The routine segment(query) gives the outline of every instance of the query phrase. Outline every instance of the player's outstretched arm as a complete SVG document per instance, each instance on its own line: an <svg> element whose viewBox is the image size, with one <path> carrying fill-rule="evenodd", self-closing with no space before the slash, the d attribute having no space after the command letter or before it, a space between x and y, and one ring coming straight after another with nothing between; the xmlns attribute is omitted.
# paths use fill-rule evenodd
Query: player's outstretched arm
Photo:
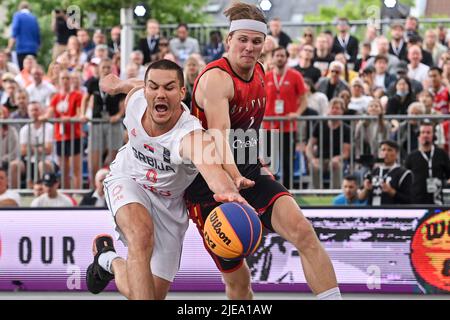
<svg viewBox="0 0 450 320"><path fill-rule="evenodd" d="M203 109L207 120L209 130L208 131L215 139L217 149L223 162L223 168L230 176L238 189L244 189L254 186L254 182L242 176L237 167L234 161L233 154L228 143L229 139L230 120L229 115L229 101L234 95L234 86L232 81L228 74L218 69L214 69L207 72L200 78L195 98Z"/></svg>
<svg viewBox="0 0 450 320"><path fill-rule="evenodd" d="M217 202L233 202L233 201L249 205L247 201L240 195L238 190L230 177L222 166L222 161L220 156L216 149L213 137L204 131L198 130L190 133L183 138L180 145L180 154L183 159L187 159L194 164L204 178L210 190L214 192L214 197Z"/></svg>
<svg viewBox="0 0 450 320"><path fill-rule="evenodd" d="M105 77L101 79L99 85L101 90L105 92L110 95L127 94L135 88L142 88L144 85L144 81L136 78L126 79L128 80L122 80L115 75L110 74Z"/></svg>

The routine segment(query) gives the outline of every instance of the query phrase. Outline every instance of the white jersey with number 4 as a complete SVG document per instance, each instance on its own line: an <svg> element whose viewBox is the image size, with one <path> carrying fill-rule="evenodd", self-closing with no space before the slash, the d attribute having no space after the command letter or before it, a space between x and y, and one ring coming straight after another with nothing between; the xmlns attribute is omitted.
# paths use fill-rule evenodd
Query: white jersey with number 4
<svg viewBox="0 0 450 320"><path fill-rule="evenodd" d="M128 132L129 142L121 148L110 168L112 175L125 175L134 179L146 189L158 195L168 198L177 198L183 195L185 190L195 178L198 172L194 165L183 160L180 155L180 144L183 137L195 130L202 130L202 126L196 117L192 116L189 110L185 105L180 106L185 109L178 121L172 129L163 135L152 137L147 134L142 125L141 120L146 112L147 102L142 89L137 91L129 98L124 123Z"/></svg>
<svg viewBox="0 0 450 320"><path fill-rule="evenodd" d="M147 109L147 103L142 89L135 92L128 100L124 122L128 132L129 140L127 144L121 148L110 167L111 172L104 181L105 196L108 207L114 217L121 208L129 204L140 204L145 207L154 224L154 245L151 263L151 268L154 275L172 282L179 268L184 235L188 227L188 216L183 196L186 189L194 179L198 173L194 165L182 159L180 153L180 145L182 138L194 130L203 130L199 120L192 116L186 106L181 106L184 110L178 121L172 129L163 135L152 137L147 134L142 125L142 119ZM121 232L120 227L116 224L117 237L127 244L125 235Z"/></svg>

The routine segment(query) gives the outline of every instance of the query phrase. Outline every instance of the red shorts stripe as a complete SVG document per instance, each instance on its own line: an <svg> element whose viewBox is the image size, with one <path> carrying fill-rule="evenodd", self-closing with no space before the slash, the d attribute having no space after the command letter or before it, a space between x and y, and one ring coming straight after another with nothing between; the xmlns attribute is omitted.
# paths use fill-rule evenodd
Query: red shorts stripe
<svg viewBox="0 0 450 320"><path fill-rule="evenodd" d="M272 198L266 206L262 208L257 209L258 214L263 214L276 200L282 196L283 196L287 195L292 197L292 194L288 192L281 192L272 197Z"/></svg>
<svg viewBox="0 0 450 320"><path fill-rule="evenodd" d="M202 217L200 204L188 204L188 210L190 217L195 224L200 235L203 241L204 247L209 254L211 256L219 271L223 273L230 273L235 271L241 267L243 263L243 260L240 261L239 264L231 269L224 270L221 265L218 256L211 252L204 239L203 234L204 221Z"/></svg>

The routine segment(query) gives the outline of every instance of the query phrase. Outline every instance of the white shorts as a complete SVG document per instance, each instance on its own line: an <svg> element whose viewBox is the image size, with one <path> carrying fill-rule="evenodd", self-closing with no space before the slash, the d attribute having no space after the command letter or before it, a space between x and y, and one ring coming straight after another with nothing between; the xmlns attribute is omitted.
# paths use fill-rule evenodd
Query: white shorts
<svg viewBox="0 0 450 320"><path fill-rule="evenodd" d="M172 199L168 199L143 188L138 182L129 177L110 174L104 181L104 189L108 207L114 218L118 210L123 206L132 203L140 203L147 209L154 225L154 246L151 261L151 268L153 274L168 281L172 282L179 269L183 242L185 233L188 227L188 217L186 208L183 197ZM117 240L121 240L127 246L127 240L114 220Z"/></svg>

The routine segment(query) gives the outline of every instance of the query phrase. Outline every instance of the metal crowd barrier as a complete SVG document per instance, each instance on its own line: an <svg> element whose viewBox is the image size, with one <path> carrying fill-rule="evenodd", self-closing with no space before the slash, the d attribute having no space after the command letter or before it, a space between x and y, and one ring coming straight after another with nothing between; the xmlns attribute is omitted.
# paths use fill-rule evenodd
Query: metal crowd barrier
<svg viewBox="0 0 450 320"><path fill-rule="evenodd" d="M283 135L276 130L265 130L271 131L271 135L263 134L260 143L260 156L278 180L283 181L283 160L288 163L291 174L285 182L286 187L294 194L336 194L340 192L340 185L344 176L348 174L355 174L361 178L370 165L364 162L371 161L369 155L376 159L378 150L364 151L364 141L368 139L366 132L362 129L359 139L355 140L358 124L362 120L371 123L379 121L376 116L307 116L294 119L283 117L267 117L263 120L271 129L278 125L282 127L287 122L289 126L289 131ZM89 159L92 154L89 150L88 139L93 124L102 128L106 126L111 137L111 124L105 120L98 119L82 124L81 151L79 161L82 183L79 188L75 187L73 176L74 159L70 157L69 164L70 168L66 168L64 163L57 163L57 174L60 178L61 188L64 192L75 193L85 193L94 186L92 166ZM341 162L338 170L330 170L330 165L324 157L324 139L330 137L325 137L323 133L328 120L342 121L348 124L350 139L350 151L349 158ZM399 115L397 116L385 116L384 120L388 122L395 120L402 124L403 136L391 132L386 136L378 136L367 141L376 144L386 139L395 139L401 146L398 160L402 163L406 155L412 151L415 144L409 137L414 137L414 128L413 121L419 122L426 119L438 123L450 120L450 115L429 115L413 116ZM22 193L32 193L31 186L27 182L38 180L38 162L24 161L25 173L16 172L16 178L19 183L10 189L17 189ZM306 155L308 142L314 131L318 130L319 136L318 143L314 151L320 161L315 182L310 161ZM16 128L22 126L33 126L32 121L25 120L0 119L0 128L5 125ZM50 119L49 123L66 122L70 123L70 136L75 137L75 126L80 120L72 120ZM100 145L100 150L104 150L111 141L105 141L102 134L100 137L93 137ZM16 153L11 158L6 160L10 166L13 161L22 159L19 142ZM340 125L339 134L339 155L342 154L343 137L344 127ZM442 145L449 152L450 131L446 136L440 135L440 139L446 141ZM69 144L70 155L73 155L75 147L75 138L61 144ZM32 152L33 144L28 144L25 156L28 160ZM53 143L52 160L57 162L55 141ZM104 166L102 152L97 164L98 169ZM329 152L333 150L336 142L332 138L329 147ZM44 135L42 144L55 138ZM285 150L284 145L288 143L293 145L295 141L295 147ZM0 138L0 152L4 151L4 141ZM269 153L267 149L267 139L271 139ZM13 176L8 175L9 185L12 185ZM44 160L44 155L40 154L39 162ZM69 176L69 186L64 182ZM299 130L294 131L295 124ZM1 152L0 159L5 156ZM28 141L31 135L29 130Z"/></svg>
<svg viewBox="0 0 450 320"><path fill-rule="evenodd" d="M104 161L105 151L111 143L111 130L112 126L108 120L100 119L92 119L84 123L79 120L71 119L50 119L46 122L53 125L57 123L61 123L70 124L70 140L61 141L61 150L68 149L69 159L69 169L64 161L59 161L56 150L56 142L54 134L55 126L53 129L53 136L49 137L43 129L41 141L31 141L31 130L28 128L28 134L26 150L25 154L21 154L20 129L25 126L33 127L33 123L31 120L13 119L0 119L0 128L6 126L13 131L12 136L17 135L18 146L7 145L8 141L0 140L0 164L9 168L8 181L10 189L18 190L20 193L27 194L32 193L32 184L41 179L45 172L39 170L39 164L46 160L50 162L53 168L53 172L58 176L61 188L63 192L83 194L94 188L94 179L95 173L93 170L94 164L89 157L93 154L89 151L89 136L92 130L93 126L98 126L98 131L102 132L106 128L106 140L103 134L96 137L92 137L96 142L100 151L98 159L95 167L99 169L104 166ZM52 150L50 154L41 153L36 156L35 161L30 161L31 156L35 155L33 149L40 147L44 147L49 141L52 142ZM74 177L76 175L74 170L76 160L79 167L79 177L82 184L76 187ZM25 168L23 173L20 169L15 172L15 176L11 175L12 168L22 161ZM75 125L81 125L81 138L75 138ZM74 159L76 144L80 142L80 148L79 159ZM15 148L15 152L6 158L5 148ZM43 123L41 128L45 128Z"/></svg>
<svg viewBox="0 0 450 320"><path fill-rule="evenodd" d="M378 117L372 116L360 115L356 116L306 116L293 119L286 117L265 117L264 121L271 128L288 123L289 127L289 134L272 135L272 151L280 155L264 161L270 163L270 168L278 180L283 181L282 176L283 170L282 166L284 157L292 159L289 163L291 174L288 181L285 185L293 194L336 194L341 192L340 186L344 176L348 174L354 175L362 182L364 174L375 165L378 157L378 150L373 150L369 153L364 150L364 142L372 142L375 146L383 140L389 139L397 142L400 146L398 161L402 164L408 154L412 151L415 144L410 137L414 137L414 121L419 123L425 119L437 124L446 121L450 121L450 115L422 115L418 116L396 115L387 115L383 117L386 122L397 121L402 129L402 135L399 134L398 128L396 132L390 131L386 136L369 137L365 130L357 130L360 134L359 139L355 139L358 123L363 120L372 123L378 121ZM341 162L341 169L337 172L332 170L323 155L324 151L324 128L329 120L341 121L348 124L350 135L350 151L349 158ZM319 137L315 152L319 159L318 180L314 185L313 169L310 160L307 156L307 145L315 127L319 133ZM437 145L444 147L449 154L450 131L445 134L442 132L438 132L442 141L437 141ZM296 149L283 150L284 140L285 139L295 140ZM340 125L339 130L339 155L342 155L343 135L344 127ZM330 131L330 138L329 151L332 151L336 142L332 140ZM279 151L273 149L273 145L278 145ZM274 135L279 142L274 143ZM294 131L295 123L299 130ZM332 181L336 181L334 187Z"/></svg>

